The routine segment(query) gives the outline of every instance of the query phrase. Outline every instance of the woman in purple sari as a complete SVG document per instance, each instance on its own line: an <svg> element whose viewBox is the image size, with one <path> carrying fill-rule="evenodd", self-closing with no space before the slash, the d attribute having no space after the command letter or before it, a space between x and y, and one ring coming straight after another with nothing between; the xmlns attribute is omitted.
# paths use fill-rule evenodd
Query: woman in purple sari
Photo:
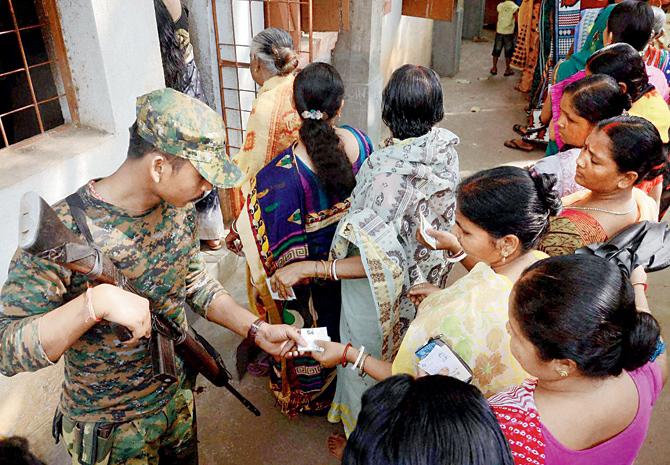
<svg viewBox="0 0 670 465"><path fill-rule="evenodd" d="M342 106L344 93L343 82L334 67L323 63L315 63L306 67L295 79L293 96L296 109L302 120L298 140L266 165L252 180L244 208L249 217L250 231L240 228L239 233L250 269L254 286L268 286L267 279L278 269L292 263L305 260L327 260L332 240L339 220L349 209L349 197L355 185L355 174L372 151L372 144L364 133L348 126L333 127ZM335 389L335 371L321 368L318 362L306 357L274 363L271 373L271 387L283 412L291 415L301 412L317 413L329 408ZM294 286L296 300L278 300L287 297L281 294L268 309L266 317L269 321L282 321L300 327L327 327L331 339L339 341L340 285L337 281L314 279Z"/></svg>

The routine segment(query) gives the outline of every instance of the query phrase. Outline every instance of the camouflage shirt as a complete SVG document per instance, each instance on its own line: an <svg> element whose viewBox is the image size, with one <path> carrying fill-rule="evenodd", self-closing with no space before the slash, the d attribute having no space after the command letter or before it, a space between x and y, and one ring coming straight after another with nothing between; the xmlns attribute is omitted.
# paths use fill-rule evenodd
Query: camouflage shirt
<svg viewBox="0 0 670 465"><path fill-rule="evenodd" d="M181 325L187 325L184 308L186 303L204 317L211 302L226 291L207 272L199 250L193 208L175 208L163 202L149 211L137 215L96 199L86 186L80 189L94 241L101 249L151 302L152 311L161 313ZM109 325L104 321L89 329L64 355L64 379L61 409L67 416L80 421L127 421L157 411L170 400L178 386L165 387L159 382L153 380L149 345L145 340L135 347L125 347L117 338ZM18 250L13 257L1 297L3 307L0 313L0 372L7 376L26 371L34 371L52 364L47 357L39 340L37 320L41 315L62 305L85 291L87 278L55 264ZM72 230L78 233L66 202L61 200L54 208L61 220Z"/></svg>

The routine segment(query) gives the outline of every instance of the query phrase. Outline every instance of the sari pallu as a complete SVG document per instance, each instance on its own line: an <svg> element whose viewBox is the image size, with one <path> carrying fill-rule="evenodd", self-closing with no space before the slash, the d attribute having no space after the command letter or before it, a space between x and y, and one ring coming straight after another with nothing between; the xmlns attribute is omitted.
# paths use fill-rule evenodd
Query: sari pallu
<svg viewBox="0 0 670 465"><path fill-rule="evenodd" d="M293 152L293 145L276 157L251 180L249 193L242 216L248 220L238 226L254 286L263 294L269 294L266 281L277 269L300 260L327 260L331 242L339 220L349 208L349 199L333 197L324 192L322 182ZM307 357L273 363L270 375L270 385L283 412L292 415L302 412L319 412L328 408L333 396L335 371L322 369L319 363ZM285 323L300 327L326 326L333 341L339 341L340 282L313 280L308 284L294 287L297 300L280 303L269 299L263 307L269 311L265 318L272 323ZM370 140L361 132L349 127L344 127L357 137L359 144L359 158L352 168L355 173L372 150Z"/></svg>
<svg viewBox="0 0 670 465"><path fill-rule="evenodd" d="M415 239L421 213L434 228L447 231L454 224L455 192L458 181L458 157L455 148L459 138L446 129L434 128L422 137L400 141L375 153L363 166L357 177L357 185L351 197L351 209L340 222L331 249L331 258L341 259L360 254L365 270L366 278L342 280L342 312L340 318L340 334L342 342L350 342L356 347L365 346L366 353L383 360L392 361L407 329L417 311L405 294L413 285L428 281L443 288L451 267L445 263L441 252L428 250ZM351 369L338 366L337 391L328 418L332 423L342 422L347 436L354 429L363 392L375 382L368 378L362 378Z"/></svg>
<svg viewBox="0 0 670 465"><path fill-rule="evenodd" d="M571 205L585 198L591 192L587 190L581 190L563 198L564 210L560 215L551 219L549 230L540 243L538 249L552 256L573 254L578 249L594 243L605 242L609 239L607 233L599 222L585 211L570 208ZM637 205L638 211L638 221L658 221L658 207L653 199L640 189L633 188L633 198Z"/></svg>
<svg viewBox="0 0 670 465"><path fill-rule="evenodd" d="M297 139L301 121L293 105L293 89L294 75L290 74L285 76L275 76L267 80L260 89L254 102L247 124L244 144L238 153L234 155L233 160L241 170L244 176L238 183L245 198L249 192L249 181L279 153L287 148Z"/></svg>

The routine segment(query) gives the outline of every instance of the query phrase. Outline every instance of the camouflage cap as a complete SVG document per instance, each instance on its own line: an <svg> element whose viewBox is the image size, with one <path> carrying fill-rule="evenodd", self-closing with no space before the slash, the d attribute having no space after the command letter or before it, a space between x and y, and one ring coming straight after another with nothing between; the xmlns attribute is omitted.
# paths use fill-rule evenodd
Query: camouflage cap
<svg viewBox="0 0 670 465"><path fill-rule="evenodd" d="M240 170L225 153L225 130L221 116L201 101L169 88L163 88L138 97L136 105L136 113L138 133L141 137L159 150L178 157L188 159L203 177L215 186L225 188L234 187L242 174Z"/></svg>

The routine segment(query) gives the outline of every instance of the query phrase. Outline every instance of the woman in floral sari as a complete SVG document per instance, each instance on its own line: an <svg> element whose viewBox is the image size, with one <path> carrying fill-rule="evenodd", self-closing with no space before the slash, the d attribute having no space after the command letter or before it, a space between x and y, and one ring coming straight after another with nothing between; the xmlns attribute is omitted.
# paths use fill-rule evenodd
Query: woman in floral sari
<svg viewBox="0 0 670 465"><path fill-rule="evenodd" d="M662 142L657 129L647 119L631 116L621 116L601 121L587 139L576 163L575 182L586 188L562 199L565 209L560 216L552 218L549 232L541 242L539 249L552 256L572 254L577 249L596 242L604 242L621 230L638 221L658 221L658 205L635 185L648 179L654 179L666 165Z"/></svg>
<svg viewBox="0 0 670 465"><path fill-rule="evenodd" d="M373 149L366 134L347 126L336 128L332 126L343 104L344 88L340 76L331 65L316 62L307 67L294 79L293 100L302 120L298 140L274 158L251 180L242 215L247 218L252 232L247 235L240 229L243 238L251 238L253 243L244 242L244 252L251 267L262 269L262 276L253 285L267 285L265 276L272 276L277 269L309 260L327 260L337 224L349 208L349 197L356 182L355 175ZM292 415L301 412L317 413L329 407L335 391L335 370L323 370L311 357L273 362L271 374L271 387L283 412ZM288 293L281 290L267 317L271 323L280 321L302 328L325 326L334 340L339 340L340 290L339 282L322 280L294 283L295 300L287 301Z"/></svg>
<svg viewBox="0 0 670 465"><path fill-rule="evenodd" d="M394 138L387 147L376 152L363 166L357 176L357 183L352 195L350 212L340 221L331 250L331 259L323 268L313 262L303 262L283 268L275 274L273 281L279 288L286 288L303 279L316 277L342 280L342 311L340 321L340 338L358 348L362 346L375 358L390 362L396 354L404 335L417 311L406 293L415 285L427 282L443 287L450 268L443 260L441 252L425 248L415 237L422 214L433 227L447 231L453 224L455 205L455 191L458 180L458 158L455 147L459 139L448 130L433 127L444 115L442 90L438 76L434 71L421 66L405 65L394 72L383 93L383 118ZM343 422L347 435L353 430L360 407L362 394L374 381L362 378L351 370L337 367L337 392L328 416L331 422Z"/></svg>

